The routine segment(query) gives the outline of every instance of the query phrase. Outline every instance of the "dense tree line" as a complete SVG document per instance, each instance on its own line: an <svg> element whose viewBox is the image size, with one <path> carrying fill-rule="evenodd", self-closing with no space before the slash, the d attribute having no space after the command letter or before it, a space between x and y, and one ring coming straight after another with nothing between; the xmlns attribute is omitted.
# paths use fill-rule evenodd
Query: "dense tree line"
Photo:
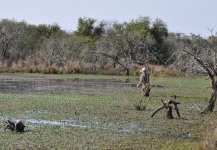
<svg viewBox="0 0 217 150"><path fill-rule="evenodd" d="M39 25L31 25L23 21L19 22L15 20L3 19L0 22L0 66L2 70L9 68L15 68L19 70L27 70L31 72L35 72L43 70L49 73L75 73L79 72L86 73L95 73L105 71L120 70L125 71L128 76L136 65L145 65L146 63L160 65L169 65L177 61L178 55L173 55L180 51L181 45L176 42L180 37L178 33L175 34L168 31L167 25L163 20L159 19L152 20L148 17L139 17L138 19L123 23L107 21L98 21L95 19L83 17L84 18L79 18L77 30L73 32L67 32L61 29L59 25L56 24L48 25L43 24ZM180 65L180 60L175 67L183 68L184 64ZM191 41L191 37L186 39Z"/></svg>

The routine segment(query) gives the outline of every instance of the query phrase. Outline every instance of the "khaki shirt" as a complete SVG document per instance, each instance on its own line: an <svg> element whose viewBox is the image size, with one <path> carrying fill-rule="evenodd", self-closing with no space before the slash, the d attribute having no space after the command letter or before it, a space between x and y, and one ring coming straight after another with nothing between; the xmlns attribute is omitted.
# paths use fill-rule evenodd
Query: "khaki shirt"
<svg viewBox="0 0 217 150"><path fill-rule="evenodd" d="M139 86L143 83L149 83L149 75L148 74L144 72L140 77L139 83L136 85Z"/></svg>

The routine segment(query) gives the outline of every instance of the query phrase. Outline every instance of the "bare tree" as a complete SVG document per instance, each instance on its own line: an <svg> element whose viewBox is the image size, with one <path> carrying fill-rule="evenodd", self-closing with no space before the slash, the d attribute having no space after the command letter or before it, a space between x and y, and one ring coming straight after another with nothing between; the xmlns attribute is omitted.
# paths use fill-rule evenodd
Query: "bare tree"
<svg viewBox="0 0 217 150"><path fill-rule="evenodd" d="M23 34L26 27L26 23L24 22L17 22L14 20L9 20L5 19L0 22L0 56L3 64L6 63L6 67L7 66L11 64L10 59L14 61L13 59L17 57L15 56L19 54L18 50L17 52L18 43L19 42L17 42L20 35ZM14 58L12 57L13 55L14 57Z"/></svg>
<svg viewBox="0 0 217 150"><path fill-rule="evenodd" d="M178 34L177 37L179 44L178 51L179 65L182 69L186 69L186 70L194 72L201 73L208 75L211 84L212 92L211 97L208 106L200 113L212 112L215 106L215 104L217 96L217 82L215 78L217 74L216 66L217 64L217 44L213 42L216 37L212 35L207 39L203 38L199 35L197 35L191 34L190 36L186 36L182 34Z"/></svg>
<svg viewBox="0 0 217 150"><path fill-rule="evenodd" d="M65 38L58 38L52 37L48 39L43 37L39 40L37 50L38 48L38 53L37 57L41 59L47 67L52 65L56 63L57 64L62 64L64 63L66 58L65 57L66 50L68 45L67 44Z"/></svg>
<svg viewBox="0 0 217 150"><path fill-rule="evenodd" d="M151 54L150 52L153 47L153 40L150 36L146 35L146 32L149 32L147 28L144 28L148 25L147 21L141 22L142 25L139 24L132 21L130 24L126 23L122 24L114 23L109 27L106 30L106 32L104 36L100 38L101 39L96 42L96 54L101 55L112 60L114 65L113 66L119 65L126 71L126 75L129 75L134 63L139 63L144 65L145 59L151 58Z"/></svg>

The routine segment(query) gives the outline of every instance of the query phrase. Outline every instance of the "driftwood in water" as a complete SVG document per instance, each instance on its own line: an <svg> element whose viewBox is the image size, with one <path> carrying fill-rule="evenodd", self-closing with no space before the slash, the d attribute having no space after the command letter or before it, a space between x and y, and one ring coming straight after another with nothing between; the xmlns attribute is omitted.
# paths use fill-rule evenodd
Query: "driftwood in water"
<svg viewBox="0 0 217 150"><path fill-rule="evenodd" d="M164 108L166 109L167 113L166 115L168 119L174 119L172 112L173 108L173 107L169 105L172 104L174 105L174 109L175 109L178 116L179 118L181 116L179 112L178 105L178 104L182 104L178 102L177 102L174 100L168 100L164 102L162 101L164 100L161 100L163 104L164 105L160 107L155 110L151 116L151 117L155 117L153 116L159 111Z"/></svg>
<svg viewBox="0 0 217 150"><path fill-rule="evenodd" d="M15 123L10 121L11 120L7 120L4 124L4 130L5 132L8 128L10 131L14 131L15 129Z"/></svg>
<svg viewBox="0 0 217 150"><path fill-rule="evenodd" d="M7 120L4 124L4 131L6 131L8 129L13 132L18 133L19 132L23 132L25 127L25 126L21 120L17 120L16 122L13 122L9 120Z"/></svg>

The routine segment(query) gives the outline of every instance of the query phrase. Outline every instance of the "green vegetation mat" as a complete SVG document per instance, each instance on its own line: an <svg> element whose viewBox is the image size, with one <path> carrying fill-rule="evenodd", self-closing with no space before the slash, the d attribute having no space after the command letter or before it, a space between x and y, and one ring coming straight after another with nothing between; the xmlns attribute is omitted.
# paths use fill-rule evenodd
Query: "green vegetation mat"
<svg viewBox="0 0 217 150"><path fill-rule="evenodd" d="M206 132L212 132L213 126L217 118L216 111L210 114L205 114L201 115L200 111L206 107L211 93L209 81L202 77L153 77L151 81L152 85L152 97L150 102L145 110L136 110L136 106L141 96L140 87L130 91L126 86L109 94L73 94L0 94L0 116L2 128L0 132L0 144L3 149L73 149L143 149L153 150L157 149L168 150L176 149L174 150L198 149L203 141L203 137L206 137ZM150 117L154 110L162 105L161 99L165 100L172 98L173 100L173 95L177 95L177 100L181 103L179 106L181 117L177 117L176 111L173 112L175 119L170 120L166 118L166 113L164 109L158 112L154 117ZM54 75L28 74L15 74L17 75L1 74L5 76L18 76L48 78L83 78L94 79L127 79L128 77L102 76L86 75ZM6 119L13 120L22 119L26 126L25 132L16 134L7 131L3 131L3 124ZM138 77L130 77L129 82L133 84L138 82Z"/></svg>

